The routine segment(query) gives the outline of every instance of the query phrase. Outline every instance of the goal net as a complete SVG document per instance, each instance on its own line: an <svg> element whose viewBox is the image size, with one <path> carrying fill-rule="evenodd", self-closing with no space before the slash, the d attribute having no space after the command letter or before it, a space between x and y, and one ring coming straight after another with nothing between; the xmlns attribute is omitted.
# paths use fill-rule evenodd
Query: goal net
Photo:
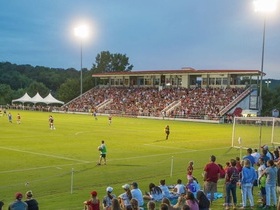
<svg viewBox="0 0 280 210"><path fill-rule="evenodd" d="M276 145L280 145L280 118L268 117L235 117L234 119L232 133L232 147L237 148L250 148L254 149L255 148L259 149L263 145L267 145L274 148Z"/></svg>

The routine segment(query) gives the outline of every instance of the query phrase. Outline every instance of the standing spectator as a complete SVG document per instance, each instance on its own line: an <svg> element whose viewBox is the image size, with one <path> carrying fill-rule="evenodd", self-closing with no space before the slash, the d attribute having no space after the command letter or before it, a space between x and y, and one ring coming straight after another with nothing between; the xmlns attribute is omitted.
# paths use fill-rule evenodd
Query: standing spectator
<svg viewBox="0 0 280 210"><path fill-rule="evenodd" d="M104 210L111 210L112 203L112 199L117 197L113 194L112 195L113 189L113 188L109 186L109 187L106 188L106 192L107 194L105 197L104 195L103 202L102 201Z"/></svg>
<svg viewBox="0 0 280 210"><path fill-rule="evenodd" d="M126 208L131 205L130 202L131 198L132 200L132 195L130 189L130 185L128 184L126 184L121 187L123 188L125 192L118 196L121 206L121 207Z"/></svg>
<svg viewBox="0 0 280 210"><path fill-rule="evenodd" d="M277 204L276 192L277 174L277 169L276 165L275 165L273 160L269 160L267 164L268 166L265 170L263 174L267 176L266 179L266 183L265 187L266 193L266 204L265 208L270 208L271 204L271 198L273 201L273 205L276 206Z"/></svg>
<svg viewBox="0 0 280 210"><path fill-rule="evenodd" d="M170 133L170 129L169 124L168 126L167 124L165 128L166 139L167 141Z"/></svg>
<svg viewBox="0 0 280 210"><path fill-rule="evenodd" d="M15 194L16 200L9 205L8 210L27 210L28 208L28 207L27 203L23 202L22 200L23 196L22 193L18 192Z"/></svg>
<svg viewBox="0 0 280 210"><path fill-rule="evenodd" d="M280 210L280 168L278 168L277 173L277 187L278 199L277 210Z"/></svg>
<svg viewBox="0 0 280 210"><path fill-rule="evenodd" d="M209 192L210 194L210 199L211 203L213 202L214 198L214 193L217 192L217 182L219 178L220 174L220 167L215 163L216 159L217 158L213 155L210 156L210 161L204 168L204 192L207 196Z"/></svg>
<svg viewBox="0 0 280 210"><path fill-rule="evenodd" d="M89 194L91 194L91 198L88 200L84 202L85 208L85 210L100 210L100 201L97 196L97 192L95 191L93 191Z"/></svg>
<svg viewBox="0 0 280 210"><path fill-rule="evenodd" d="M247 150L247 156L246 154L243 158L243 160L247 159L251 162L251 166L254 166L255 162L255 159L252 155L252 150L253 149L249 148Z"/></svg>
<svg viewBox="0 0 280 210"><path fill-rule="evenodd" d="M258 163L260 156L261 156L259 152L258 153L258 149L254 149L254 151L251 155L254 157L255 163Z"/></svg>
<svg viewBox="0 0 280 210"><path fill-rule="evenodd" d="M132 197L133 198L137 200L138 201L138 205L141 206L143 206L144 203L142 191L138 188L138 186L137 182L133 182L131 185L132 189L131 191ZM131 203L132 205L132 200Z"/></svg>
<svg viewBox="0 0 280 210"><path fill-rule="evenodd" d="M247 198L249 199L250 205L252 209L254 205L254 200L252 192L253 183L256 178L256 173L254 168L252 167L251 162L249 159L245 159L244 162L244 167L242 168L241 175L241 180L242 198L242 209L244 209L246 208Z"/></svg>
<svg viewBox="0 0 280 210"><path fill-rule="evenodd" d="M28 206L28 210L39 210L39 205L36 199L33 198L33 194L31 190L29 191L27 191L26 194L26 198L25 202L26 202Z"/></svg>
<svg viewBox="0 0 280 210"><path fill-rule="evenodd" d="M106 159L107 149L105 143L104 139L103 141L102 139L101 143L100 147L99 145L100 156L99 160L98 165L101 165L102 158L104 161L104 165L106 165Z"/></svg>
<svg viewBox="0 0 280 210"><path fill-rule="evenodd" d="M194 162L193 161L189 161L189 164L187 168L187 178L188 180L193 179L193 173L194 167L193 169Z"/></svg>
<svg viewBox="0 0 280 210"><path fill-rule="evenodd" d="M236 157L236 167L239 172L239 174L242 170L242 166L240 160L240 158L238 157Z"/></svg>
<svg viewBox="0 0 280 210"><path fill-rule="evenodd" d="M258 165L259 165L257 172L258 170L258 182L260 190L261 196L263 207L267 206L266 205L266 192L265 187L266 179L266 175L263 175L264 171L265 171L266 167L264 163L264 160L261 156L258 161Z"/></svg>
<svg viewBox="0 0 280 210"><path fill-rule="evenodd" d="M197 193L197 197L199 208L199 210L209 210L210 206L210 202L206 196L203 191L198 191Z"/></svg>
<svg viewBox="0 0 280 210"><path fill-rule="evenodd" d="M226 190L226 209L230 209L229 208L231 202L230 200L232 194L233 202L233 208L236 209L237 200L236 191L237 182L239 182L239 173L236 167L236 160L232 159L230 161L230 166L227 171L225 176Z"/></svg>

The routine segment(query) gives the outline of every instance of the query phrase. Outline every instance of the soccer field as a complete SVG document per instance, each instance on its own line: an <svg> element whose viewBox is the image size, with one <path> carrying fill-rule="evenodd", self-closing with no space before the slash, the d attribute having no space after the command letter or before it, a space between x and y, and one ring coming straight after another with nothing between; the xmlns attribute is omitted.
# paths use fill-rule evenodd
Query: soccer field
<svg viewBox="0 0 280 210"><path fill-rule="evenodd" d="M240 155L240 150L231 148L232 124L218 124L196 123L176 121L113 117L111 126L106 116L99 116L97 121L92 115L86 115L9 110L13 116L13 123L9 123L7 115L0 117L0 129L1 133L0 148L1 158L0 183L0 200L4 201L6 210L9 203L14 200L14 194L19 191L24 193L28 190L32 190L42 209L51 210L77 210L83 208L83 201L88 199L90 191L97 190L99 199L104 196L106 187L110 186L114 188L114 194L118 195L123 192L121 185L137 181L142 192L148 191L148 186L151 182L158 184L160 179L166 179L166 185L174 185L179 177L186 184L186 168L189 161L194 160L194 175L202 185L202 174L204 165L209 161L210 155L214 154L217 158L217 163L224 165L230 159ZM108 152L107 157L107 165L96 166L99 156L97 149L102 140L105 140ZM54 118L55 130L49 130L48 120L50 113ZM168 123L170 127L170 133L169 140L165 140L164 128ZM214 203L213 209L222 209L223 198ZM21 124L16 124L16 116L19 111L21 115ZM258 141L251 141L252 148L258 148ZM219 192L223 192L223 180L219 184ZM245 150L241 154L245 155Z"/></svg>

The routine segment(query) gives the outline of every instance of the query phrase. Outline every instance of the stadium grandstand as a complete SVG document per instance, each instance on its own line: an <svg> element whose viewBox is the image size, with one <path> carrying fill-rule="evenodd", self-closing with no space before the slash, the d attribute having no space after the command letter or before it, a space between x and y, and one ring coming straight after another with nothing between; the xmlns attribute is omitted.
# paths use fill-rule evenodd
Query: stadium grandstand
<svg viewBox="0 0 280 210"><path fill-rule="evenodd" d="M74 112L96 112L100 114L111 114L123 116L165 118L170 118L196 120L209 120L219 122L230 121L232 116L242 116L242 110L246 110L252 113L257 113L258 107L258 88L262 72L258 70L197 70L190 68L184 68L180 70L137 71L117 72L110 72L93 74L92 77L99 80L99 85L88 91L61 107L63 111Z"/></svg>

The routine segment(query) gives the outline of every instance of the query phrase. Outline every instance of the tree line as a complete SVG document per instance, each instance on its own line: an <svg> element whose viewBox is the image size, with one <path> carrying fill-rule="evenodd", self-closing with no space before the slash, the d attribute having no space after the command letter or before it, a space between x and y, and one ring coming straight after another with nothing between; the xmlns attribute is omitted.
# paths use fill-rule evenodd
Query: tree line
<svg viewBox="0 0 280 210"><path fill-rule="evenodd" d="M53 96L62 101L67 102L80 95L80 71L73 68L64 69L60 68L52 68L41 66L21 65L13 64L9 62L0 62L0 105L11 104L11 100L21 97L26 91L32 98L38 91L42 97L46 97L50 92ZM125 54L115 53L111 53L108 51L103 51L97 55L91 69L84 68L82 69L83 91L84 92L92 88L99 83L98 79L93 79L91 74L96 73L119 71L131 71L134 66L129 63L129 59Z"/></svg>

